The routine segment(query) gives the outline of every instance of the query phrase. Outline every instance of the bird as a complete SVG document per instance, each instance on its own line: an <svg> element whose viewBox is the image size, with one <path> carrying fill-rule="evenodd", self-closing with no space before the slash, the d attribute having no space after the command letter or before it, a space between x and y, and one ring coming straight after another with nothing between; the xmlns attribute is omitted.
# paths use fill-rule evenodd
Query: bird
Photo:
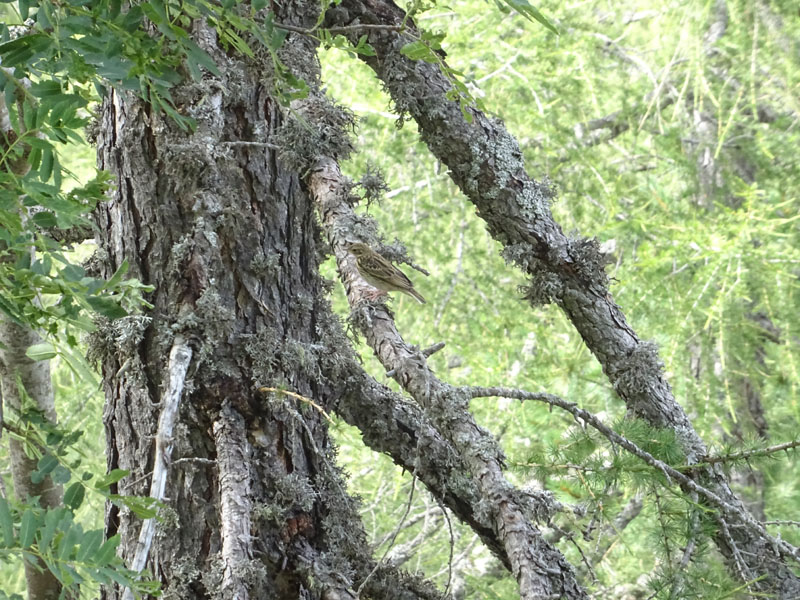
<svg viewBox="0 0 800 600"><path fill-rule="evenodd" d="M372 286L384 292L399 291L414 297L417 301L424 304L426 302L422 295L414 289L413 284L405 274L387 259L375 251L366 244L358 242L347 245L347 250L355 256L358 270L363 279Z"/></svg>

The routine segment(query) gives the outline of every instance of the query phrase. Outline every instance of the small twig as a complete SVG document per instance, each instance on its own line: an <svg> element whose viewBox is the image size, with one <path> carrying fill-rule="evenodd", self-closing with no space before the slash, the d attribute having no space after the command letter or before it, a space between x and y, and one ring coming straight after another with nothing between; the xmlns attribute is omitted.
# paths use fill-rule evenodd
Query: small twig
<svg viewBox="0 0 800 600"><path fill-rule="evenodd" d="M406 29L405 25L391 25L369 24L357 24L359 25L342 26L327 28L325 30L333 34L342 34L351 32L366 31L379 31L400 32ZM272 24L278 28L287 31L304 35L313 35L320 27L316 27L309 29L276 22Z"/></svg>
<svg viewBox="0 0 800 600"><path fill-rule="evenodd" d="M429 521L433 518L437 517L439 513L439 507L431 508L407 518L403 526L404 529L410 529L424 520L422 530L424 531ZM389 531L381 539L371 544L371 547L376 550L383 546L387 543L394 534L394 531ZM389 560L396 566L401 564L396 560L396 551ZM382 504L382 500L370 506L373 508L378 504ZM378 491L382 492L385 488L382 488ZM425 540L427 542L427 535Z"/></svg>
<svg viewBox="0 0 800 600"><path fill-rule="evenodd" d="M211 466L218 464L216 460L198 457L182 457L184 458L177 459L173 461L170 466L173 466L185 462L194 462Z"/></svg>
<svg viewBox="0 0 800 600"><path fill-rule="evenodd" d="M593 583L597 583L598 579L591 563L580 546L575 539L574 532L566 530L554 523L550 523L550 526L556 531L559 540L566 538L576 549L580 555L583 563L592 579Z"/></svg>
<svg viewBox="0 0 800 600"><path fill-rule="evenodd" d="M800 521L788 520L769 520L764 522L765 526L766 525L791 526L800 527Z"/></svg>
<svg viewBox="0 0 800 600"><path fill-rule="evenodd" d="M417 478L416 475L412 475L411 487L408 500L405 511L398 524L389 542L389 544L383 556L376 564L358 588L356 592L357 599L359 598L364 588L369 580L377 571L384 562L396 539L403 527L404 522L410 513L415 490L415 486Z"/></svg>
<svg viewBox="0 0 800 600"><path fill-rule="evenodd" d="M452 523L446 508L441 500L437 496L435 499L440 508L448 526L449 534L449 547L448 570L448 577L447 582L441 598L446 598L449 592L452 583L453 573L453 567L455 539Z"/></svg>
<svg viewBox="0 0 800 600"><path fill-rule="evenodd" d="M747 582L751 579L750 575L750 571L746 563L742 557L738 546L734 540L728 528L727 524L724 520L720 520L720 529L724 539L731 549L731 553L734 559L734 564L742 581Z"/></svg>
<svg viewBox="0 0 800 600"><path fill-rule="evenodd" d="M170 462L168 465L170 468L180 463L187 462L196 462L212 466L217 464L216 460L197 457L184 457ZM138 478L134 480L127 482L126 489L130 489L140 482L148 478L152 475L153 471L148 471Z"/></svg>
<svg viewBox="0 0 800 600"><path fill-rule="evenodd" d="M265 142L243 141L229 141L221 143L224 145L231 146L249 146L262 147L277 150L283 150L284 147L277 145Z"/></svg>
<svg viewBox="0 0 800 600"><path fill-rule="evenodd" d="M426 358L432 355L441 350L446 346L445 342L438 342L420 351Z"/></svg>
<svg viewBox="0 0 800 600"><path fill-rule="evenodd" d="M332 419L320 405L311 399L296 393L286 390L270 387L262 387L257 390L263 393L269 392L283 394L295 398L312 406L322 414L329 423L333 423Z"/></svg>
<svg viewBox="0 0 800 600"><path fill-rule="evenodd" d="M686 569L696 548L696 542L699 526L699 520L698 509L695 508L691 510L690 523L690 533L689 538L683 552L682 558L676 571L677 573L676 580L673 584L670 591L670 600L678 599L684 590ZM697 495L693 493L691 499L693 503L697 503Z"/></svg>
<svg viewBox="0 0 800 600"><path fill-rule="evenodd" d="M800 447L800 440L793 441L775 445L765 448L744 451L723 455L710 457L706 456L700 464L713 464L729 462L759 456L764 456L793 448ZM699 465L691 465L696 468Z"/></svg>

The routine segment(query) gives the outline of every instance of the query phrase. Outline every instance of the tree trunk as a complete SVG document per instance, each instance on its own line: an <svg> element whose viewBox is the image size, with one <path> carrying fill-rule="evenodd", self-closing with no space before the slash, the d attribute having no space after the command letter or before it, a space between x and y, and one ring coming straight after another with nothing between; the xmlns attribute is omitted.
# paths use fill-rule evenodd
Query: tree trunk
<svg viewBox="0 0 800 600"><path fill-rule="evenodd" d="M12 410L16 417L26 410L33 409L40 412L46 421L55 424L57 420L50 370L50 360L34 361L25 354L29 347L43 341L39 333L27 325L15 322L5 313L0 318L0 437L3 432L4 405ZM23 443L11 437L9 441L9 455L15 494L18 499L26 502L35 497L42 508L53 508L61 505L63 490L61 485L55 484L49 474L36 484L31 477L38 467L38 461L26 453ZM25 558L24 563L28 600L54 600L60 597L63 588L55 575L47 569L43 561L39 560L36 565ZM17 141L17 135L12 127L6 102L4 97L0 102L0 151L8 152L7 143ZM16 175L25 175L29 170L28 158L31 146L24 142L20 158L10 163L10 170ZM4 253L1 260L10 262L12 253ZM32 261L35 254L32 247L29 252ZM28 406L24 406L25 397L31 402ZM30 85L29 80L23 79L23 85Z"/></svg>
<svg viewBox="0 0 800 600"><path fill-rule="evenodd" d="M23 393L31 400L31 408L38 410L52 424L56 424L56 414L50 372L50 360L34 361L26 356L26 351L29 347L42 341L38 333L28 327L15 324L5 317L0 320L0 386L2 402L16 414L20 414L23 409ZM37 469L37 460L26 453L23 443L11 437L9 441L9 452L15 495L22 501L38 497L41 508L53 508L62 505L62 486L54 484L49 475L36 484L31 480L31 476ZM29 600L57 600L62 589L60 582L41 562L34 564L25 559L25 574Z"/></svg>
<svg viewBox="0 0 800 600"><path fill-rule="evenodd" d="M165 598L348 598L365 579L364 595L383 598L433 597L433 587L384 567L374 571L360 519L335 463L325 413L330 410L330 387L320 371L331 372L336 353L325 346L334 325L319 275L318 232L311 203L296 173L275 157L275 133L281 124L281 109L271 96L270 61L231 59L217 45L214 32L197 25L195 38L225 73L219 80L209 78L174 89L175 102L198 122L192 135L136 98L112 91L104 104L98 148L99 164L117 175L119 184L112 198L97 210L104 275L108 276L126 260L133 276L154 287L148 318L133 316L101 326L108 466L131 471L112 491L125 495L161 494L154 480L166 469L161 515L153 537L131 511L110 505L106 518L107 535L121 534L121 554L129 565L147 565L162 583ZM162 412L176 397L179 401L174 429ZM300 58L314 65L311 49L295 43ZM106 599L124 596L120 589L104 591Z"/></svg>

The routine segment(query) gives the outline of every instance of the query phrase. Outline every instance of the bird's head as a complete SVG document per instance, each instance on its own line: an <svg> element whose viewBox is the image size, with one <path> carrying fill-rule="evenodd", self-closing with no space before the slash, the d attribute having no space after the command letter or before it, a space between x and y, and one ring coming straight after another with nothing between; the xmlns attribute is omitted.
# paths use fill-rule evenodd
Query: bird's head
<svg viewBox="0 0 800 600"><path fill-rule="evenodd" d="M363 243L358 242L356 243L352 243L347 246L347 250L357 258L371 254L373 252L369 246Z"/></svg>

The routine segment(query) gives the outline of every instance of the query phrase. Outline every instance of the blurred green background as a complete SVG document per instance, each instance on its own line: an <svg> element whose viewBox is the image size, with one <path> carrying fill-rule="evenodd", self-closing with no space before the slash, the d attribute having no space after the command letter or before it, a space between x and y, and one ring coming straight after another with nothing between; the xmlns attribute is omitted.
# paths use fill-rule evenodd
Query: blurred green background
<svg viewBox="0 0 800 600"><path fill-rule="evenodd" d="M800 236L800 126L800 16L795 2L719 1L553 2L535 4L561 32L558 36L495 3L467 0L433 6L415 18L421 28L446 31L447 64L463 73L470 88L519 140L531 176L548 179L560 190L552 210L565 231L597 238L608 257L611 291L638 335L658 343L671 386L703 438L715 449L768 445L795 439L800 423L798 400ZM439 377L452 384L501 385L559 394L613 423L624 417L624 406L564 315L554 306L531 309L521 298L522 274L504 262L473 209L419 140L413 122L399 127L389 99L370 70L348 54L333 49L322 54L326 93L358 115L357 153L343 168L355 180L371 165L382 170L391 189L382 203L360 208L379 220L387 244L398 238L430 277L405 269L428 304L397 294L392 304L400 331L408 342L423 347L442 341L447 346L429 360ZM599 553L584 581L597 598L669 597L669 536L681 543L683 501L630 474L611 484L597 473L609 459L608 445L587 440L571 417L535 404L482 398L471 403L477 421L498 436L507 455L508 478L519 485L552 491L561 501L586 508L583 520L563 515L555 521L576 538L546 529L574 565L582 565L581 553ZM338 421L333 429L353 492L361 497L363 518L379 558L386 552L408 571L422 574L468 598L516 598L518 588L469 530L448 519L419 484L405 519L412 478L363 446L358 431ZM794 452L731 474L737 488L764 518L800 521L800 479ZM96 384L79 380L61 364L54 365L60 422L84 431L84 462L103 472L102 396ZM713 548L701 548L689 568L694 580L682 597L745 598L725 572ZM79 180L92 175L93 149L85 146L63 153ZM25 585L15 564L0 563L0 590L21 593ZM89 498L79 511L85 528L102 527L102 498ZM642 511L623 529L604 531L623 507L644 496ZM367 347L358 348L373 376L393 386ZM771 526L772 533L800 544L796 526ZM349 311L339 285L332 301L344 319ZM5 444L0 451L3 480L10 480ZM591 130L590 122L599 119L614 127ZM323 274L337 278L329 260ZM594 133L604 139L587 144Z"/></svg>

